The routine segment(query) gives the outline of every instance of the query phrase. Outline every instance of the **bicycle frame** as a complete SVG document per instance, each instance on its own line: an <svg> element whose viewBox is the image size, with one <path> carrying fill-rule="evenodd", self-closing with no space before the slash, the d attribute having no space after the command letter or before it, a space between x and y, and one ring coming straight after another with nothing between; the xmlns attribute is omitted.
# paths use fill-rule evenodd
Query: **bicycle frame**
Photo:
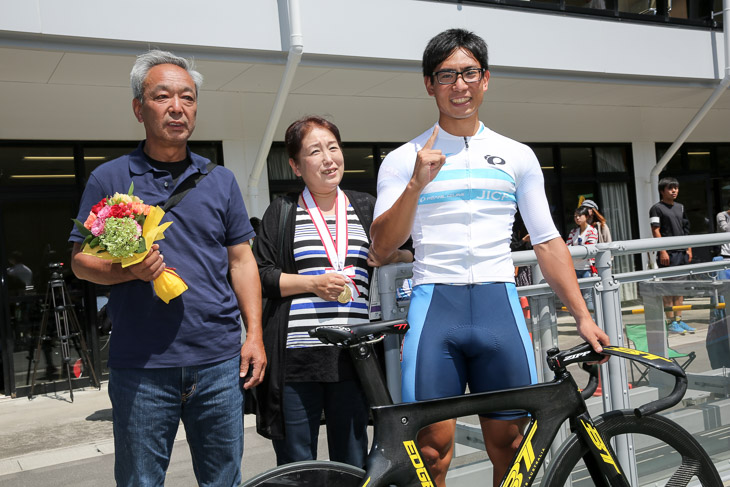
<svg viewBox="0 0 730 487"><path fill-rule="evenodd" d="M594 425L578 386L565 367L571 363L601 360L601 356L585 344L564 352L552 351L556 378L551 382L506 390L394 405L376 401L370 404L381 404L372 408L375 427L373 446L367 459L366 474L361 487L386 487L394 483L403 486L419 485L426 487L434 484L415 442L418 431L433 423L462 416L509 410L524 410L530 414L531 419L511 467L500 485L509 487L530 486L563 422L568 419L570 428L592 452L584 461L595 480L604 474L610 485L629 487L629 483L619 468L610 444L603 439ZM634 410L637 417L664 408L659 406L682 397L687 379L681 384L684 373L670 360L648 354L637 355L635 350L605 346L605 353L639 361L648 365L659 368L677 377L677 383L672 394L651 408ZM359 349L353 355L358 373L366 390L377 388L378 380L369 374L374 366L372 354L363 353L363 343L351 349ZM597 381L597 371L592 374L593 390Z"/></svg>

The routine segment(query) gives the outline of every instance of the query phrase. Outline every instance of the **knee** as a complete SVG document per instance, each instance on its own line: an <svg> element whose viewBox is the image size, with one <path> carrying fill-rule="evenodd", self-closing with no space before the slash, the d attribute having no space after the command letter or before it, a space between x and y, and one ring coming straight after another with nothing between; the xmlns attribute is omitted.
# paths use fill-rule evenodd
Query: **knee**
<svg viewBox="0 0 730 487"><path fill-rule="evenodd" d="M445 445L421 445L420 448L424 463L428 466L429 470L434 476L438 476L443 471L447 470L450 462L451 452L451 444L447 444Z"/></svg>

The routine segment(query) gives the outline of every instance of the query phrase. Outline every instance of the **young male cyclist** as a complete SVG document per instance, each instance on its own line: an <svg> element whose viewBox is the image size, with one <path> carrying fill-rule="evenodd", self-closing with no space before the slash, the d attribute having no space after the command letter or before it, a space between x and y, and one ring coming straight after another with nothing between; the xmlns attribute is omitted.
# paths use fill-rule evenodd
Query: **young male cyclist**
<svg viewBox="0 0 730 487"><path fill-rule="evenodd" d="M595 325L581 296L569 252L552 221L548 207L540 165L530 148L487 129L479 120L479 109L489 82L487 46L479 36L461 29L450 29L430 40L423 54L423 72L426 91L435 99L439 114L438 124L388 155L380 169L375 217L371 230L370 262L375 265L386 260L411 234L416 253L413 274L414 287L408 319L412 329L406 334L403 351L403 401L415 401L463 394L468 385L470 392L482 392L536 383L534 356L514 284L514 270L509 247L514 215L519 207L545 278L576 320L579 334L598 351L610 343L606 334ZM495 486L502 479L520 442L527 418L521 413L505 412L479 417L487 451L494 466ZM455 419L428 426L419 434L418 443L438 486L443 484L453 452Z"/></svg>

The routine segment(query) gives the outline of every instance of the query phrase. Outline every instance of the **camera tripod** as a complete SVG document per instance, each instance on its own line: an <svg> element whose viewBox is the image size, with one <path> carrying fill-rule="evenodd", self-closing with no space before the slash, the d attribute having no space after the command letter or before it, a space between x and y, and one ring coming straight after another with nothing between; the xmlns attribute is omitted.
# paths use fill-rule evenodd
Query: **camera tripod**
<svg viewBox="0 0 730 487"><path fill-rule="evenodd" d="M43 341L53 339L46 335L50 315L52 310L55 321L56 333L60 343L60 348L68 382L71 402L74 400L73 393L70 348L70 339L76 339L75 347L81 358L83 365L89 372L94 386L99 388L100 384L97 378L88 353L88 349L69 294L60 271L63 264L58 263L48 265L52 272L48 284L43 308L43 312L37 345L34 357L34 363L29 400L33 397L36 375Z"/></svg>

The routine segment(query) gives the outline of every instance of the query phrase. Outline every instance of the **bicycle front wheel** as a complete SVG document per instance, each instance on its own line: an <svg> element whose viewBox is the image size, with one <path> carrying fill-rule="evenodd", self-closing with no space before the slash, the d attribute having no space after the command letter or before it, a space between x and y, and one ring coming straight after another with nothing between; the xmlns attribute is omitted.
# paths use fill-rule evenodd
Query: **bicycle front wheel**
<svg viewBox="0 0 730 487"><path fill-rule="evenodd" d="M303 461L280 466L268 471L242 484L243 487L360 487L365 473L362 469L349 465L336 462L324 461Z"/></svg>
<svg viewBox="0 0 730 487"><path fill-rule="evenodd" d="M683 487L688 485L691 480L698 479L703 487L722 487L722 481L710 457L694 438L685 430L671 420L657 415L638 418L632 412L623 410L607 413L594 419L595 426L607 442L616 436L626 434L641 435L652 438L650 442L653 446L642 463L645 470L644 475L640 472L643 484ZM580 459L590 451L573 433L563 444L556 454L552 465L540 485L551 487L563 487L570 478L574 485L608 485L590 477Z"/></svg>

